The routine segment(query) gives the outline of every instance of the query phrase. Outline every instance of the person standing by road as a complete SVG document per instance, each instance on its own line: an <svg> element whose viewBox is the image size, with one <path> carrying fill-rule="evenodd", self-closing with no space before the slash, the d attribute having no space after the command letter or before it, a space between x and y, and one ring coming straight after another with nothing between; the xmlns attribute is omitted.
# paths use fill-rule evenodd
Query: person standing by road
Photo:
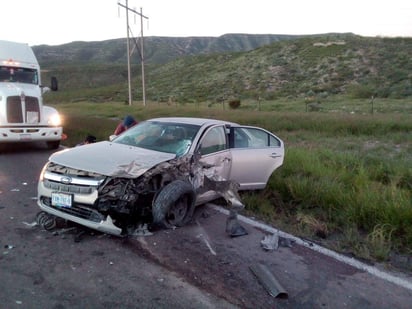
<svg viewBox="0 0 412 309"><path fill-rule="evenodd" d="M122 122L119 123L116 128L113 134L115 135L119 135L133 126L137 124L137 121L131 115L127 115Z"/></svg>

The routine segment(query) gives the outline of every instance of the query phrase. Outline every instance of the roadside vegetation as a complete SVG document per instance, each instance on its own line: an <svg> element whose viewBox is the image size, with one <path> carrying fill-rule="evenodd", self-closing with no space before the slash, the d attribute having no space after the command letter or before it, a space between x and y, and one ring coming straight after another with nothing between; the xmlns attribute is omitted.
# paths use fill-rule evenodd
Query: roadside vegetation
<svg viewBox="0 0 412 309"><path fill-rule="evenodd" d="M372 261L389 261L393 255L412 255L412 133L412 102L408 99L351 99L340 95L323 100L315 109L306 99L282 99L270 101L255 101L187 104L183 103L162 103L149 101L145 107L139 101L130 106L122 102L98 103L87 101L82 102L53 104L64 115L64 130L68 137L62 144L73 147L88 134L93 134L100 140L106 140L124 115L130 114L141 120L161 116L198 116L229 120L244 124L264 127L284 140L286 147L285 164L273 174L266 189L262 191L241 194L246 207L243 214L255 217L293 234L312 240L337 251Z"/></svg>

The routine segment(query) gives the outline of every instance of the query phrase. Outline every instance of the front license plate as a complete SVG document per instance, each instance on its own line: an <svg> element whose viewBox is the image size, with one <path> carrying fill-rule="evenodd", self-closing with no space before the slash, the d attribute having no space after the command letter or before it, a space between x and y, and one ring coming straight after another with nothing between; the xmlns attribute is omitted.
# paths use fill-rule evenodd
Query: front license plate
<svg viewBox="0 0 412 309"><path fill-rule="evenodd" d="M70 208L72 205L72 195L63 193L55 192L53 192L51 196L52 200L52 204L53 206Z"/></svg>

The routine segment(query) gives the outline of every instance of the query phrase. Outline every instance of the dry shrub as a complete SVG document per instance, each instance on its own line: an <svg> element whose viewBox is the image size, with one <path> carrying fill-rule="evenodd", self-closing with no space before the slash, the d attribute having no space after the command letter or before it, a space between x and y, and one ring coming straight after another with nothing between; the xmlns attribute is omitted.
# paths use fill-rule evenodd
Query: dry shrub
<svg viewBox="0 0 412 309"><path fill-rule="evenodd" d="M240 107L241 103L240 99L233 99L229 101L229 107L232 109L236 109Z"/></svg>

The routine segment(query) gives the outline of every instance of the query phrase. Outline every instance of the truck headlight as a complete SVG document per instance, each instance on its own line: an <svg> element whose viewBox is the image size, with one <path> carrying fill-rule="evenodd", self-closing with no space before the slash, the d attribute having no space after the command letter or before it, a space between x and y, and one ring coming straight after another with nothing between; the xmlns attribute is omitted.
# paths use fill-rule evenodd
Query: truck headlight
<svg viewBox="0 0 412 309"><path fill-rule="evenodd" d="M54 114L50 116L48 120L49 125L54 126L60 126L61 124L61 118L59 114Z"/></svg>

